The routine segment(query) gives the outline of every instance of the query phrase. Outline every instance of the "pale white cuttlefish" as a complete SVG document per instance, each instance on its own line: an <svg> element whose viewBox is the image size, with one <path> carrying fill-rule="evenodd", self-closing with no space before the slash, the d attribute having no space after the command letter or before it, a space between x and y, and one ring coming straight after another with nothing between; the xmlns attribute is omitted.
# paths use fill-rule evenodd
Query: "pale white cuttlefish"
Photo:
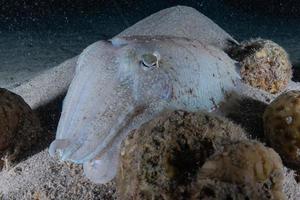
<svg viewBox="0 0 300 200"><path fill-rule="evenodd" d="M56 139L51 145L49 150L51 155L54 155L57 149L62 160L68 160L78 163L83 163L85 175L95 183L106 183L115 177L118 162L120 145L130 131L137 128L142 124L150 120L165 110L175 110L197 111L202 110L209 111L217 107L224 98L227 92L234 90L236 83L239 79L239 75L236 71L234 62L221 50L211 46L205 45L198 41L185 38L162 36L133 36L127 37L115 38L109 41L96 42L83 51L78 60L75 76L70 86L63 104L63 109L56 135Z"/></svg>

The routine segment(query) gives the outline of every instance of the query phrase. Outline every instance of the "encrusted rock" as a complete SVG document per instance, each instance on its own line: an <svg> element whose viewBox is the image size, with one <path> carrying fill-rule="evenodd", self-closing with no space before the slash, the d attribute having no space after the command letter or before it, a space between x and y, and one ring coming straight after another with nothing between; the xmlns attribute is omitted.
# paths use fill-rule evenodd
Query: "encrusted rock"
<svg viewBox="0 0 300 200"><path fill-rule="evenodd" d="M295 169L299 169L300 165L300 127L300 112L299 114L300 106L300 91L290 91L281 95L274 100L267 108L264 114L264 133L267 140L272 147L279 153L286 164L290 167Z"/></svg>
<svg viewBox="0 0 300 200"><path fill-rule="evenodd" d="M226 145L223 151L212 156L206 161L199 171L197 180L194 186L193 199L272 199L281 200L287 198L283 192L283 178L284 178L282 161L278 154L272 149L266 147L259 142L251 141L242 141L235 144Z"/></svg>
<svg viewBox="0 0 300 200"><path fill-rule="evenodd" d="M1 88L0 91L0 157L1 159L0 168L6 168L21 160L26 153L31 150L32 145L37 142L38 136L41 130L40 126L40 122L31 109L21 97L5 89Z"/></svg>
<svg viewBox="0 0 300 200"><path fill-rule="evenodd" d="M242 42L239 46L233 48L228 52L232 57L240 62L241 66L241 75L244 82L252 86L266 91L273 94L283 91L287 86L292 77L292 66L289 60L288 55L284 49L273 41L261 39L252 39L254 40L246 41Z"/></svg>
<svg viewBox="0 0 300 200"><path fill-rule="evenodd" d="M235 141L245 140L247 138L243 130L238 126L223 118L217 117L203 113L189 113L181 111L166 113L160 117L152 120L133 132L123 144L117 178L117 189L119 198L123 200L136 199L188 199L191 197L190 188L190 183L196 179L198 170L206 160L210 156L216 152L221 151L223 145Z"/></svg>

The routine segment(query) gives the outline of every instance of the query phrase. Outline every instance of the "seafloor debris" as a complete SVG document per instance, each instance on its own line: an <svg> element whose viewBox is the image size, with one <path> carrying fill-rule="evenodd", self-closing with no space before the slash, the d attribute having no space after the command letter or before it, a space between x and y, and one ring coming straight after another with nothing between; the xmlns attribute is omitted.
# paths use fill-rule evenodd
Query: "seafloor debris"
<svg viewBox="0 0 300 200"><path fill-rule="evenodd" d="M300 109L300 91L290 91L281 95L274 100L267 108L264 114L264 130L265 136L269 143L281 156L284 162L290 167L295 169L299 169L300 165L300 115L299 111Z"/></svg>
<svg viewBox="0 0 300 200"><path fill-rule="evenodd" d="M283 192L283 167L281 159L277 153L272 149L266 147L260 143L255 141L242 141L235 144L226 145L223 151L212 156L205 162L198 173L197 180L193 186L193 199L274 199L279 200L286 199L285 195Z"/></svg>
<svg viewBox="0 0 300 200"><path fill-rule="evenodd" d="M241 65L241 75L244 82L254 87L259 88L268 92L273 93L277 93L284 90L287 86L292 77L292 66L289 60L288 55L284 49L277 44L272 41L268 40L260 39L253 39L253 40L242 42L239 46L232 48L229 52L231 57L239 61Z"/></svg>
<svg viewBox="0 0 300 200"><path fill-rule="evenodd" d="M31 150L32 144L36 143L40 132L40 122L31 109L21 97L5 89L1 88L0 91L0 156L1 159L0 164L0 168L6 168L17 162L21 160L23 156Z"/></svg>
<svg viewBox="0 0 300 200"><path fill-rule="evenodd" d="M238 126L223 118L201 113L189 113L181 111L176 111L171 113L167 113L145 124L138 129L132 132L128 138L123 144L117 178L117 187L119 198L124 200L129 199L187 199L191 198L191 183L196 179L198 171L208 157L217 152L222 150L223 145L236 141L245 140L247 137L243 130Z"/></svg>

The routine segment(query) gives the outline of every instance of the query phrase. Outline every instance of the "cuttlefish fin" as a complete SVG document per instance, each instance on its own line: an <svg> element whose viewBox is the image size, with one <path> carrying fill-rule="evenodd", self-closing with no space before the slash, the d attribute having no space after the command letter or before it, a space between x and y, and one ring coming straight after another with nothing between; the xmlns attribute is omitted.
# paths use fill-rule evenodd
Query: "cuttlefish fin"
<svg viewBox="0 0 300 200"><path fill-rule="evenodd" d="M109 40L108 40L112 45L114 47L121 47L126 45L130 42L124 38L120 37L116 37L114 38L113 38Z"/></svg>

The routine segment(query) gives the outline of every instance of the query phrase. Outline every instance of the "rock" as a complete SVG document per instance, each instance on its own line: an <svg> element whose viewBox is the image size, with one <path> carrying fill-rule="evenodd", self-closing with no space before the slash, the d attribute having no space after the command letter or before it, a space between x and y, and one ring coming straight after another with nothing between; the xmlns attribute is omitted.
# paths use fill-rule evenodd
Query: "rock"
<svg viewBox="0 0 300 200"><path fill-rule="evenodd" d="M287 165L287 166L292 168L298 170L300 169L300 157L299 153L300 143L300 113L298 112L300 107L300 91L290 91L283 94L278 97L269 105L264 113L263 119L264 121L264 133L266 138L268 142L281 156Z"/></svg>
<svg viewBox="0 0 300 200"><path fill-rule="evenodd" d="M167 113L145 124L131 134L127 140L123 143L123 147L121 151L121 159L119 166L117 180L117 185L118 197L123 200L136 199L190 199L191 195L190 190L190 185L197 176L198 171L209 156L221 150L223 145L235 141L245 140L247 137L243 130L238 126L223 118L209 115L204 113L189 113L181 111L174 111L176 112Z"/></svg>
<svg viewBox="0 0 300 200"><path fill-rule="evenodd" d="M194 189L193 199L205 199L209 198L218 199L271 199L282 200L287 198L283 191L283 180L284 178L282 161L278 154L273 149L265 147L261 143L253 141L242 141L234 144L230 144L225 146L223 151L217 153L209 158L203 165L199 171L196 183L193 187Z"/></svg>
<svg viewBox="0 0 300 200"><path fill-rule="evenodd" d="M241 76L243 81L248 84L252 86L266 91L273 94L284 91L285 90L292 77L292 66L285 50L273 41L261 39L253 39L249 41L244 41L238 46L232 48L229 54L234 58L240 62L241 68Z"/></svg>
<svg viewBox="0 0 300 200"><path fill-rule="evenodd" d="M0 168L8 168L20 161L26 157L32 149L34 145L36 145L41 134L41 130L40 123L38 119L31 109L21 97L5 89L1 88L0 91L0 150L1 163L0 161Z"/></svg>

